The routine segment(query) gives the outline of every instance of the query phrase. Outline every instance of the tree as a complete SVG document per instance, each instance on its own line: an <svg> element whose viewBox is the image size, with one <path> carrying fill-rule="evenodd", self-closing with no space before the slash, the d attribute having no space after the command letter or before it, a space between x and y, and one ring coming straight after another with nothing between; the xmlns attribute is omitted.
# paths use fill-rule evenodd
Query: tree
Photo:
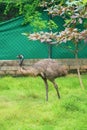
<svg viewBox="0 0 87 130"><path fill-rule="evenodd" d="M24 17L24 24L25 24L31 21L31 17L32 15L32 20L36 14L36 11L38 11L38 8L39 0L19 0L15 1L11 0L3 0L5 1L1 0L0 0L0 4L2 9L2 12L1 12L3 16L2 17L7 20L7 19L10 19L17 16L23 15ZM7 17L8 15L8 18Z"/></svg>
<svg viewBox="0 0 87 130"><path fill-rule="evenodd" d="M41 42L45 42L49 44L57 44L66 43L68 41L72 41L73 45L74 43L75 49L76 50L72 50L72 51L75 56L77 64L77 71L81 87L82 87L83 90L84 88L81 77L79 68L78 57L78 51L82 49L83 48L82 46L79 50L78 46L80 42L80 41L85 40L83 41L87 42L87 30L85 29L87 26L87 2L85 0L81 1L83 0L77 1L78 0L71 1L73 0L69 1L69 0L64 4L65 1L64 0L61 6L58 6L62 3L58 3L58 2L54 0L50 2L51 3L44 1L41 2L43 3L40 3L40 6L43 7L43 10L48 12L49 13L47 14L52 16L52 18L56 16L61 16L65 22L64 26L65 30L58 33L57 31L57 33L53 33L51 29L51 32L41 32L30 34L25 34L29 39L34 40L40 40ZM81 25L83 29L80 29L80 31L78 25ZM71 48L68 46L65 47L68 48L71 52Z"/></svg>
<svg viewBox="0 0 87 130"><path fill-rule="evenodd" d="M64 19L65 23L65 31L61 32L57 39L58 43L61 42L65 42L69 40L73 41L73 42L75 46L74 54L77 62L77 69L78 75L80 82L81 87L84 88L81 78L80 73L78 62L78 51L79 51L78 47L79 41L83 39L83 40L87 41L87 30L84 29L86 26L87 28L87 1L85 0L81 1L83 0L78 1L74 0L75 1L67 1L65 6L61 6L54 4L56 5L49 7L51 8L47 8L48 14L50 14L53 16L51 17L60 16ZM84 30L83 32L79 32L77 28L79 24L80 26L82 23L83 28ZM68 27L70 28L66 28L66 26Z"/></svg>
<svg viewBox="0 0 87 130"><path fill-rule="evenodd" d="M0 21L4 21L18 16L23 15L24 17L24 24L26 24L32 22L32 20L39 14L37 13L42 13L44 7L42 6L46 6L50 5L49 6L56 2L57 3L64 4L66 0L15 0L17 1L9 0L0 0L0 5L1 11L0 9L0 14L1 18L0 16Z"/></svg>

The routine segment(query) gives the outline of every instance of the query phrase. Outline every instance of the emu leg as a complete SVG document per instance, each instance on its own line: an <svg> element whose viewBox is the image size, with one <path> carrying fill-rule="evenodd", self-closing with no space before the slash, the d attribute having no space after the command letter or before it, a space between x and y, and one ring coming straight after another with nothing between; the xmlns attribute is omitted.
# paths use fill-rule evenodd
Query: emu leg
<svg viewBox="0 0 87 130"><path fill-rule="evenodd" d="M60 99L60 94L58 88L58 86L55 81L51 81L53 84L55 88L59 99Z"/></svg>
<svg viewBox="0 0 87 130"><path fill-rule="evenodd" d="M47 79L44 79L42 78L45 84L46 90L46 101L48 101L48 86Z"/></svg>

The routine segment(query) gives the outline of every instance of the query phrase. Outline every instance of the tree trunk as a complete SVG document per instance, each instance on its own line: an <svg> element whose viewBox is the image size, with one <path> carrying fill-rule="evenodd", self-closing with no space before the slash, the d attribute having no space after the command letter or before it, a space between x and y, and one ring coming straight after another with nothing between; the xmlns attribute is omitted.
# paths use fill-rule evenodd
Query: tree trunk
<svg viewBox="0 0 87 130"><path fill-rule="evenodd" d="M48 58L52 58L52 45L48 44Z"/></svg>
<svg viewBox="0 0 87 130"><path fill-rule="evenodd" d="M78 55L79 54L75 53L76 64L77 68L77 72L80 84L81 87L84 91L84 87L81 76L80 71L78 59Z"/></svg>

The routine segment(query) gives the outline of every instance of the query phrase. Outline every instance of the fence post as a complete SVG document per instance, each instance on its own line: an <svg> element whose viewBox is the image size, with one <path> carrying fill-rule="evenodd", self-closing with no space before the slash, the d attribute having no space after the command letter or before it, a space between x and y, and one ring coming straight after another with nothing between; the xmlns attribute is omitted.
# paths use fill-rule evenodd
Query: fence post
<svg viewBox="0 0 87 130"><path fill-rule="evenodd" d="M48 58L52 58L52 45L48 44Z"/></svg>

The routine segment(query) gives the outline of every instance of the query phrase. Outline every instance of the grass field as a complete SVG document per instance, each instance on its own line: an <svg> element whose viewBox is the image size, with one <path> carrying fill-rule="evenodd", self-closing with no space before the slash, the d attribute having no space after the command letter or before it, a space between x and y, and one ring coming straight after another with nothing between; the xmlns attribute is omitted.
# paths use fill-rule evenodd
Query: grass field
<svg viewBox="0 0 87 130"><path fill-rule="evenodd" d="M19 77L12 77L8 76L0 78L0 130L87 130L87 75L82 75L83 82L85 86L85 90L83 91L80 87L77 75L69 75L66 77L64 77L56 79L57 84L58 83L61 96L61 97L60 101L57 97L56 92L51 83L49 81L49 100L47 103L45 100L45 89L43 81L39 78Z"/></svg>

